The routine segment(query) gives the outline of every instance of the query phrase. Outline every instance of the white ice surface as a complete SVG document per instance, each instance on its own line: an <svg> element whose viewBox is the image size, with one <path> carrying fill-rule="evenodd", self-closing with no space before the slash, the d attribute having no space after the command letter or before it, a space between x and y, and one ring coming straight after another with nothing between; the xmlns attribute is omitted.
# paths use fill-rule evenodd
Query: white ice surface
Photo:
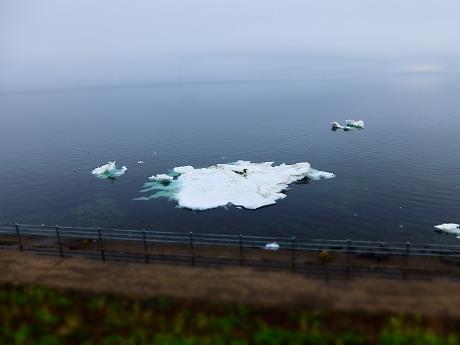
<svg viewBox="0 0 460 345"><path fill-rule="evenodd" d="M334 129L344 129L344 127L337 122L335 121L331 123L331 127Z"/></svg>
<svg viewBox="0 0 460 345"><path fill-rule="evenodd" d="M460 235L460 226L459 224L451 223L445 223L443 224L442 224L434 226L435 228L444 233L453 235L457 235L458 239Z"/></svg>
<svg viewBox="0 0 460 345"><path fill-rule="evenodd" d="M355 127L348 124L345 126L343 126L339 123L335 121L331 123L331 128L334 130L339 130L348 131L353 130L358 128L359 127Z"/></svg>
<svg viewBox="0 0 460 345"><path fill-rule="evenodd" d="M108 162L108 164L104 165L93 170L91 173L99 178L105 179L110 178L118 177L122 175L127 171L127 166L123 166L120 170L116 167L116 163L115 161L113 162Z"/></svg>
<svg viewBox="0 0 460 345"><path fill-rule="evenodd" d="M184 174L193 170L194 170L193 166L183 166L179 167L176 167L172 170L175 170L173 171L179 174Z"/></svg>
<svg viewBox="0 0 460 345"><path fill-rule="evenodd" d="M150 177L149 176L149 180L161 182L169 182L173 181L173 177L170 176L165 174L156 174L158 175L154 175Z"/></svg>
<svg viewBox="0 0 460 345"><path fill-rule="evenodd" d="M364 121L362 120L354 121L356 120L346 120L346 125L350 127L360 128L364 128Z"/></svg>
<svg viewBox="0 0 460 345"><path fill-rule="evenodd" d="M329 172L321 171L311 168L307 176L309 178L312 180L328 179L336 177L335 176L335 174Z"/></svg>
<svg viewBox="0 0 460 345"><path fill-rule="evenodd" d="M238 161L231 164L219 164L206 168L196 169L191 166L176 167L173 172L179 176L167 186L154 182L147 183L143 192L158 190L151 198L162 196L167 196L177 201L180 207L196 210L205 210L228 205L240 206L250 210L274 204L277 200L287 197L283 192L292 183L307 178L314 180L336 177L331 173L319 171L311 168L309 163L305 162L291 165L282 164L278 166L273 166L273 162L257 163L252 163L248 161Z"/></svg>

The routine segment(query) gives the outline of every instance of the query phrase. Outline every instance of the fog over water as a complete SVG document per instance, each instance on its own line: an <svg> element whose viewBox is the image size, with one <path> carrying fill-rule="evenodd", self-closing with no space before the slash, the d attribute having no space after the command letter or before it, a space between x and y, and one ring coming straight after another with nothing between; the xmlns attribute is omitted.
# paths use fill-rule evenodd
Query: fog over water
<svg viewBox="0 0 460 345"><path fill-rule="evenodd" d="M141 0L130 2L119 0L83 1L57 0L1 0L0 6L0 90L34 89L76 86L166 82L282 78L305 78L312 74L371 72L445 73L457 67L453 65L460 55L460 46L458 42L460 3L454 0L436 1L428 0L352 1L288 1L261 0L249 1L199 0L191 1L163 0L155 1Z"/></svg>

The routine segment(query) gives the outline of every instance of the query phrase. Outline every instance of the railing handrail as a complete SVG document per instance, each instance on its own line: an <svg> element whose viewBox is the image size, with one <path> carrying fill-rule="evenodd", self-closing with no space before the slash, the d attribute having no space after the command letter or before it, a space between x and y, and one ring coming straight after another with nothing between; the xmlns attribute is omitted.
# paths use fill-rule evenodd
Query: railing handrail
<svg viewBox="0 0 460 345"><path fill-rule="evenodd" d="M142 241L145 235L145 242L184 243L189 243L189 233L143 229L125 229L94 227L81 227L38 224L18 224L0 224L0 233L19 231L24 235L36 235L55 236L58 227L60 237L91 238L98 238L100 233L101 238L105 240L137 240ZM338 251L359 253L372 252L376 254L401 255L431 255L435 256L444 255L460 255L460 245L399 242L373 241L342 239L295 238L296 250L305 251L324 249L332 251ZM293 237L283 237L221 234L201 233L193 233L194 243L206 245L230 245L247 247L262 246L270 242L276 242L280 245L280 249L290 249Z"/></svg>

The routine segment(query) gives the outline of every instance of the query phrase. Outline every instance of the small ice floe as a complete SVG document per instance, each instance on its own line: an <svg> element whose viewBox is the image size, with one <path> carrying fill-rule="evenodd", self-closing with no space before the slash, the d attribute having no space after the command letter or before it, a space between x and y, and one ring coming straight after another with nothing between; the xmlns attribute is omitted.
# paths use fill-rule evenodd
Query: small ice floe
<svg viewBox="0 0 460 345"><path fill-rule="evenodd" d="M156 174L158 175L154 175L150 177L149 176L149 180L153 181L162 182L169 182L173 181L173 177L170 176L165 174Z"/></svg>
<svg viewBox="0 0 460 345"><path fill-rule="evenodd" d="M112 161L114 162L108 162L108 164L104 165L93 170L91 173L97 177L103 179L113 179L122 175L126 173L127 169L126 165L121 167L123 168L119 169L116 166L116 161Z"/></svg>
<svg viewBox="0 0 460 345"><path fill-rule="evenodd" d="M354 129L354 128L347 126L343 126L339 123L335 121L331 123L331 129L334 131L339 130L348 131Z"/></svg>
<svg viewBox="0 0 460 345"><path fill-rule="evenodd" d="M449 235L456 235L457 238L460 238L460 226L459 224L451 223L446 223L442 224L434 226L436 229L435 231Z"/></svg>
<svg viewBox="0 0 460 345"><path fill-rule="evenodd" d="M364 121L362 120L354 121L356 120L346 120L346 126L349 127L363 129L364 127Z"/></svg>
<svg viewBox="0 0 460 345"><path fill-rule="evenodd" d="M335 174L331 173L332 172L321 171L311 168L307 175L308 178L312 180L330 179L335 177Z"/></svg>
<svg viewBox="0 0 460 345"><path fill-rule="evenodd" d="M138 161L137 164L141 165L144 164L144 161L140 160L142 161Z"/></svg>
<svg viewBox="0 0 460 345"><path fill-rule="evenodd" d="M265 251L266 250L277 251L279 249L280 245L274 242L273 243L269 243L264 246Z"/></svg>
<svg viewBox="0 0 460 345"><path fill-rule="evenodd" d="M333 129L344 129L344 126L341 125L337 122L335 121L331 123L332 130Z"/></svg>

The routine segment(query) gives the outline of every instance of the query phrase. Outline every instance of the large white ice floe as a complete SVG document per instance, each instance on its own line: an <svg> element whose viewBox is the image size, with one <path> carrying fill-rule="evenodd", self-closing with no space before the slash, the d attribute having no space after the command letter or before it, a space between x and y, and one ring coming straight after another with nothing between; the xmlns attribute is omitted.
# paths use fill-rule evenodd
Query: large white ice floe
<svg viewBox="0 0 460 345"><path fill-rule="evenodd" d="M150 177L152 182L147 182L141 192L155 191L151 196L138 198L138 200L146 200L161 197L168 197L177 201L180 207L196 210L205 210L228 205L240 206L249 209L255 209L265 206L275 204L277 200L285 198L287 194L283 193L291 183L305 179L318 180L322 178L326 179L335 177L333 173L315 170L306 162L289 165L283 164L273 167L273 162L255 163L240 160L235 163L227 164L219 164L205 168L195 168L191 166L176 167L170 175L163 174Z"/></svg>
<svg viewBox="0 0 460 345"><path fill-rule="evenodd" d="M442 224L434 226L437 230L436 231L450 235L456 235L458 239L459 237L460 239L460 226L459 224L451 223L445 223L443 224Z"/></svg>
<svg viewBox="0 0 460 345"><path fill-rule="evenodd" d="M108 162L108 164L104 165L93 170L91 173L99 178L105 179L118 177L126 173L128 167L124 166L120 169L119 170L116 166L116 162L114 161L112 162Z"/></svg>

